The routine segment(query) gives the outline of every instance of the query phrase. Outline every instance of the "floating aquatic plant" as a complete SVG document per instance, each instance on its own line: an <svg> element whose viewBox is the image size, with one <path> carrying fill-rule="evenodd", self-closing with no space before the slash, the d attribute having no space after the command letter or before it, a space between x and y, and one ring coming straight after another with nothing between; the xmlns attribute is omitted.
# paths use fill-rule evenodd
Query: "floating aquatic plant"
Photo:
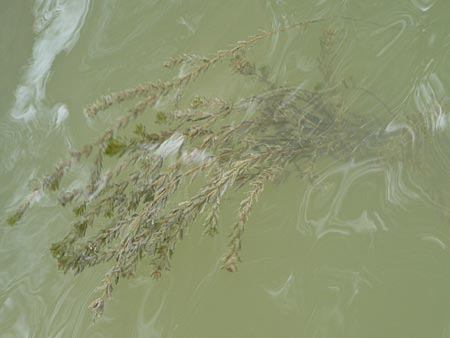
<svg viewBox="0 0 450 338"><path fill-rule="evenodd" d="M343 161L375 151L381 160L394 152L396 156L408 149L412 139L403 132L382 136L383 121L376 118L367 119L363 114L353 111L345 99L345 93L352 89L345 83L333 83L332 51L338 37L338 31L331 29L324 30L319 45L318 67L322 75L322 85L310 90L288 85L278 86L270 80L268 66L259 66L248 58L247 51L260 41L276 34L296 29L304 30L321 19L286 26L276 31L262 32L208 57L185 55L170 60L164 65L171 69L189 64L189 71L171 81L155 81L106 95L85 108L85 114L91 118L113 106L130 103L129 110L94 142L72 152L68 158L58 163L53 173L44 179L41 188L28 197L6 221L12 225L18 222L38 192L56 191L61 206L72 206L75 218L66 236L51 246L51 253L62 270L78 273L89 267L108 262L110 267L98 288L99 296L91 305L97 316L103 312L105 299L109 298L120 279L134 276L138 263L143 259L150 260L152 277L157 278L168 269L177 245L194 222L202 221L205 235L214 235L219 232L219 212L226 195L241 189L244 195L237 211L236 221L231 226L228 246L222 260L223 269L233 272L238 269L245 226L252 209L266 186L292 170L302 177L314 180L317 162L331 158ZM222 61L227 61L233 72L262 83L267 89L250 97L234 101L221 98L193 97L186 103L179 100L190 83ZM89 179L82 187L70 190L64 189L63 178L75 165L84 161L92 166ZM178 189L195 181L200 188L187 199L179 201ZM144 112L153 113L156 121L152 124L138 123ZM163 109L156 108L156 104L161 98L167 101Z"/></svg>

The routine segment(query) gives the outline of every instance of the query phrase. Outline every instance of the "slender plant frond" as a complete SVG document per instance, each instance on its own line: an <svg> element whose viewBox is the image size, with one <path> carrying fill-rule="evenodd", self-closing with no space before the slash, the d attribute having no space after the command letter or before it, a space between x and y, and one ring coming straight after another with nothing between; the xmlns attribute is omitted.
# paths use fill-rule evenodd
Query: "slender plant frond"
<svg viewBox="0 0 450 338"><path fill-rule="evenodd" d="M335 82L332 53L339 36L335 30L325 30L319 42L318 68L324 81L319 89L303 89L290 85L277 86L267 74L267 68L257 66L247 55L248 50L259 42L276 34L308 27L325 19L318 19L283 27L277 31L265 31L207 57L186 54L168 61L165 67L174 68L190 63L190 71L169 81L155 81L103 96L85 108L85 114L91 118L118 104L129 105L128 110L111 125L98 139L76 151L57 164L54 171L43 180L41 188L29 195L7 220L10 225L16 224L32 204L36 194L52 191L56 193L62 206L71 207L74 213L73 222L65 237L52 245L51 253L62 270L78 273L101 263L108 263L109 268L97 289L99 296L90 306L98 316L103 312L105 303L121 279L134 276L140 260L150 262L152 276L156 278L169 269L176 246L195 222L203 224L205 234L214 235L220 231L220 207L239 190L245 192L229 235L229 243L223 258L223 269L234 272L238 270L245 228L249 222L252 209L269 184L293 171L306 178L314 179L317 162L328 159L343 161L370 153L385 161L394 152L397 157L411 146L411 137L406 133L379 135L384 122L376 118L368 119L351 108L344 98L349 86ZM181 93L194 81L221 61L227 61L232 71L251 81L259 81L269 89L237 101L196 96L188 103L172 102L174 92ZM91 164L90 178L81 188L70 190L64 188L64 176L79 162ZM181 202L179 189L189 185L199 188ZM153 111L157 126L145 124L142 114ZM156 110L155 105L163 97L171 103L162 111Z"/></svg>

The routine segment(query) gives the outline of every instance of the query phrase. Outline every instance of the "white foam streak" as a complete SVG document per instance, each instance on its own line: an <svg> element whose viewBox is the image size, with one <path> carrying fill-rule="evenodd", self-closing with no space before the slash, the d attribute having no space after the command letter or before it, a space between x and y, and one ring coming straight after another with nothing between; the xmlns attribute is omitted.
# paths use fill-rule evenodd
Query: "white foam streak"
<svg viewBox="0 0 450 338"><path fill-rule="evenodd" d="M443 250L445 250L447 249L447 245L440 239L434 235L428 234L424 234L420 237L423 241L427 241L431 243L436 245L438 247Z"/></svg>
<svg viewBox="0 0 450 338"><path fill-rule="evenodd" d="M184 151L182 156L181 159L184 163L191 164L197 164L204 163L211 155L207 154L204 150L201 150L196 148L191 151Z"/></svg>
<svg viewBox="0 0 450 338"><path fill-rule="evenodd" d="M435 2L434 0L411 0L411 3L418 9L423 12L425 12L432 8L434 6Z"/></svg>
<svg viewBox="0 0 450 338"><path fill-rule="evenodd" d="M69 51L75 44L79 37L80 30L84 23L86 15L88 11L90 0L80 0L76 1L62 0L37 0L34 8L35 23L34 28L36 35L29 64L15 93L16 100L10 113L14 118L28 121L34 118L38 112L44 108L42 103L45 97L46 85L54 61L58 54ZM60 119L68 115L59 115Z"/></svg>
<svg viewBox="0 0 450 338"><path fill-rule="evenodd" d="M155 154L162 157L167 157L173 154L179 150L182 145L184 141L184 139L183 135L175 133L170 138L166 140L156 149Z"/></svg>
<svg viewBox="0 0 450 338"><path fill-rule="evenodd" d="M418 109L422 114L426 122L427 126L431 131L436 132L447 128L449 120L447 113L443 109L440 103L443 99L447 99L443 84L436 73L429 73L417 85L414 92L414 100Z"/></svg>
<svg viewBox="0 0 450 338"><path fill-rule="evenodd" d="M54 107L56 108L55 119L55 123L56 127L60 127L64 120L68 117L69 113L69 111L66 105L64 104L59 104L61 105Z"/></svg>
<svg viewBox="0 0 450 338"><path fill-rule="evenodd" d="M406 203L411 200L419 200L421 196L412 190L404 183L403 178L407 177L405 172L404 172L402 163L400 161L397 168L391 167L386 168L385 172L385 176L387 184L386 195L387 193L387 199L389 202L398 206L405 210L407 210Z"/></svg>
<svg viewBox="0 0 450 338"><path fill-rule="evenodd" d="M294 277L291 272L287 279L282 285L272 289L266 288L265 291L273 298L282 298L285 300L289 299L289 292L294 282Z"/></svg>
<svg viewBox="0 0 450 338"><path fill-rule="evenodd" d="M379 57L386 53L391 47L395 46L398 40L403 34L408 25L408 20L411 21L411 19L408 15L405 19L400 19L390 24L375 31L373 35L377 35L393 28L396 26L399 26L399 30L395 37L390 40L377 54L376 56Z"/></svg>

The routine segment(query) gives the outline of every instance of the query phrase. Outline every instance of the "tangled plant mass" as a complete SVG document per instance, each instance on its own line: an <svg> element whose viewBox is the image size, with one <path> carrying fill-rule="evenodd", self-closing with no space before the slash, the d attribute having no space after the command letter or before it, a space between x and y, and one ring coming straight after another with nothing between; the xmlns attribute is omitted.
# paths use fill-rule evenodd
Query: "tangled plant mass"
<svg viewBox="0 0 450 338"><path fill-rule="evenodd" d="M170 81L160 81L144 84L104 96L85 108L85 114L91 118L114 105L130 103L130 108L96 141L71 153L67 159L58 163L53 173L44 179L40 191L55 191L62 206L73 205L74 220L67 235L51 246L51 253L62 270L78 273L89 267L108 262L109 268L98 288L99 297L90 304L96 315L103 313L105 299L110 297L120 279L134 276L138 263L144 259L151 262L152 276L157 278L170 267L171 258L189 226L198 221L203 222L204 234L214 235L218 232L219 212L227 194L240 189L244 192L235 221L231 226L229 244L223 257L223 269L234 272L238 269L245 226L252 209L266 186L291 169L313 181L318 161L329 158L345 161L375 151L380 161L387 159L387 149L396 154L405 153L411 142L410 136L402 132L391 135L379 135L384 121L374 118L368 121L345 101L345 93L350 90L346 84L337 84L331 81L333 69L330 55L338 38L335 29L324 30L319 45L318 68L322 74L323 82L319 89L306 90L295 86L277 86L269 80L267 67L259 67L248 59L246 52L257 43L274 35L293 30L305 30L320 19L290 25L275 31L259 33L209 57L186 55L169 60L165 67L174 68L189 64L190 71ZM189 85L202 74L213 69L216 64L227 59L232 72L263 83L268 88L261 93L236 101L195 96L182 105L179 98ZM63 176L83 160L91 164L92 168L88 182L80 188L71 190L63 189ZM37 192L33 192L7 220L10 225L17 223L32 203L33 197ZM195 181L201 187L187 199L179 202L177 192L181 187ZM127 129L146 112L152 112L156 118L156 126L136 122L132 133ZM163 97L168 102L162 111L156 110L155 105Z"/></svg>

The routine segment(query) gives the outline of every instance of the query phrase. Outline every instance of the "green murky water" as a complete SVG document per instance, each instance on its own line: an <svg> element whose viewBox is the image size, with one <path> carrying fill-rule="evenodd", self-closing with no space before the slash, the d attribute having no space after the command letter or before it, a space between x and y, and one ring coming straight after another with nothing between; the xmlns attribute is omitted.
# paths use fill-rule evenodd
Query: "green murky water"
<svg viewBox="0 0 450 338"><path fill-rule="evenodd" d="M121 112L116 109L90 121L81 113L84 106L100 95L142 82L170 76L160 66L171 57L184 53L208 55L263 29L269 30L291 22L334 16L305 32L276 37L266 43L263 55L275 81L305 87L316 81L318 35L330 23L344 32L336 57L335 78L354 84L369 94L351 97L368 117L378 113L389 121L386 130L410 129L405 115L419 111L431 136L426 139L426 163L418 163L419 170L413 170L399 159L383 165L371 157L334 162L322 171L313 183L298 178L294 173L280 183L268 186L251 217L245 234L242 263L238 274L221 271L220 260L227 242L227 227L235 218L236 200L231 196L224 211L220 235L212 239L201 237L202 228L194 224L175 254L172 271L155 282L143 265L136 279L121 282L101 319L94 323L88 308L105 267L99 267L75 276L59 271L47 248L65 234L72 217L70 210L60 210L53 195L43 195L17 227L0 226L0 337L195 337L242 338L259 337L352 338L450 337L450 258L449 251L450 93L450 3L441 0L363 1L197 1L152 1L26 0L2 1L0 17L0 213L4 218L67 150L90 141ZM236 99L246 94L231 81L222 82L209 75L194 87L205 92ZM81 168L70 176L73 181L88 174Z"/></svg>

